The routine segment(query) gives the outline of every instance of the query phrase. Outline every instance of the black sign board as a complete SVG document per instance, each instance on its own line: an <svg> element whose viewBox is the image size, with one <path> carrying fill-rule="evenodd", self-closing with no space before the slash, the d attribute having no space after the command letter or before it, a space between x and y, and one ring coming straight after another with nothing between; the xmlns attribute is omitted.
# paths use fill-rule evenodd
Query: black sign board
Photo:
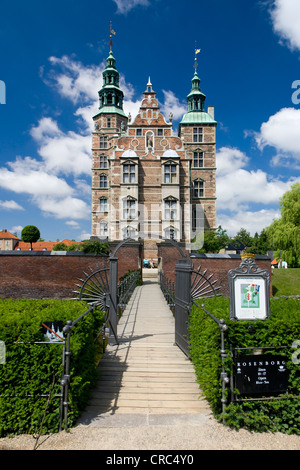
<svg viewBox="0 0 300 470"><path fill-rule="evenodd" d="M279 355L269 355L251 355L239 356L235 361L235 387L239 390L240 394L254 394L285 393L288 389L288 384L289 372L286 366L287 358Z"/></svg>

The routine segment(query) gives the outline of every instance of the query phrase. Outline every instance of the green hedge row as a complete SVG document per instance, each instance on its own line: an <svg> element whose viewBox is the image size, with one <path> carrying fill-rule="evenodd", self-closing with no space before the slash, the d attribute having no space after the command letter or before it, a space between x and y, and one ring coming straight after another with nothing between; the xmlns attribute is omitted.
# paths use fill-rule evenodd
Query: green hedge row
<svg viewBox="0 0 300 470"><path fill-rule="evenodd" d="M68 320L74 320L87 310L87 304L77 301L40 300L0 300L0 341L5 342L6 360L0 364L0 436L24 433L39 434L42 421L43 425L42 433L58 432L60 409L60 398L54 396L61 393L61 385L63 348L62 344L31 344L37 342L45 340L42 328L43 322L63 321L64 326ZM91 389L97 377L97 361L102 351L102 342L95 341L98 332L103 322L104 316L100 310L88 314L74 326L71 336L71 367L70 408L68 425L72 426L87 402ZM37 395L47 395L44 397L37 397ZM47 406L50 393L50 400Z"/></svg>
<svg viewBox="0 0 300 470"><path fill-rule="evenodd" d="M233 348L268 347L274 347L279 349L262 350L264 354L270 354L283 355L288 357L287 367L289 371L289 396L300 396L300 347L298 342L298 357L296 349L292 347L293 343L300 340L300 301L296 299L287 299L271 300L271 314L269 318L263 321L229 321L229 299L224 297L217 297L203 302L206 309L219 319L223 318L229 328L225 333L225 347L228 357L226 361L226 372L230 375L233 362L230 352L230 344ZM190 333L190 348L191 358L195 368L198 382L216 418L221 419L222 409L221 405L222 387L220 377L222 365L220 355L221 339L219 326L204 310L194 305L191 312ZM242 427L259 432L268 431L300 434L300 399L282 399L265 401L231 402L230 387L227 386L227 402L224 420L227 425L238 429ZM281 346L289 346L289 349L280 349Z"/></svg>

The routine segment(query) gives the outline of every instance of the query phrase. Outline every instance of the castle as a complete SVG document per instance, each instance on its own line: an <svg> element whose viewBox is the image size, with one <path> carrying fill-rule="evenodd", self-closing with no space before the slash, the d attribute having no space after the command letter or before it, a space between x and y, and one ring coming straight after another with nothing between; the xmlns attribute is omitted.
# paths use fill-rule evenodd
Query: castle
<svg viewBox="0 0 300 470"><path fill-rule="evenodd" d="M92 237L111 241L140 237L144 239L145 258L157 260L157 240L172 238L185 244L188 249L195 246L195 241L203 239L204 230L216 228L216 129L217 123L214 118L214 107L205 108L206 97L200 88L200 79L197 72L197 49L195 55L195 71L190 92L187 96L187 111L179 122L178 135L172 130L172 112L168 117L168 122L161 112L155 92L149 77L138 114L133 119L123 111L124 95L119 85L119 75L111 46L103 76L103 85L99 92L99 109L94 118L94 129L92 135Z"/></svg>

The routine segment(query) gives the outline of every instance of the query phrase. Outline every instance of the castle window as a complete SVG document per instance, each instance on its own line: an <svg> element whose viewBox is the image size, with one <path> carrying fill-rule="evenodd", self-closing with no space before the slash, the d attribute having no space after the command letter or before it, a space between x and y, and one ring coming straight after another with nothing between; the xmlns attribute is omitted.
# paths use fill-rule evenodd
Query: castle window
<svg viewBox="0 0 300 470"><path fill-rule="evenodd" d="M176 183L177 181L177 165L175 164L165 164L164 167L164 183Z"/></svg>
<svg viewBox="0 0 300 470"><path fill-rule="evenodd" d="M194 128L193 131L193 142L203 142L203 128Z"/></svg>
<svg viewBox="0 0 300 470"><path fill-rule="evenodd" d="M204 182L201 180L197 180L193 181L193 197L195 198L199 198L204 196Z"/></svg>
<svg viewBox="0 0 300 470"><path fill-rule="evenodd" d="M124 164L123 167L123 183L135 183L136 181L136 165L134 164Z"/></svg>
<svg viewBox="0 0 300 470"><path fill-rule="evenodd" d="M108 200L105 198L100 198L99 200L99 204L100 212L107 212L108 210Z"/></svg>
<svg viewBox="0 0 300 470"><path fill-rule="evenodd" d="M111 118L107 118L107 128L110 128L111 126Z"/></svg>
<svg viewBox="0 0 300 470"><path fill-rule="evenodd" d="M159 136L163 136L163 129L157 129L157 135Z"/></svg>
<svg viewBox="0 0 300 470"><path fill-rule="evenodd" d="M107 147L107 136L100 136L99 141L99 145L101 149L106 149Z"/></svg>
<svg viewBox="0 0 300 470"><path fill-rule="evenodd" d="M165 202L164 207L165 205L165 219L169 219L167 220L173 219L171 220L176 219L177 213L177 201L173 199L169 198L171 199L166 199Z"/></svg>
<svg viewBox="0 0 300 470"><path fill-rule="evenodd" d="M108 168L108 159L106 155L100 155L99 160L99 162L100 168Z"/></svg>
<svg viewBox="0 0 300 470"><path fill-rule="evenodd" d="M108 229L107 222L103 221L101 221L100 224L100 234L99 232L100 237L107 237L108 235Z"/></svg>
<svg viewBox="0 0 300 470"><path fill-rule="evenodd" d="M103 174L101 174L99 180L100 178L100 188L107 188L107 175Z"/></svg>
<svg viewBox="0 0 300 470"><path fill-rule="evenodd" d="M123 218L127 220L130 219L134 219L136 214L136 200L130 198L126 198L128 199L123 200Z"/></svg>
<svg viewBox="0 0 300 470"><path fill-rule="evenodd" d="M142 129L136 129L136 136L142 136Z"/></svg>
<svg viewBox="0 0 300 470"><path fill-rule="evenodd" d="M112 94L109 93L107 96L107 104L110 105L114 102L113 101Z"/></svg>
<svg viewBox="0 0 300 470"><path fill-rule="evenodd" d="M194 152L193 159L193 167L196 168L202 168L203 166L203 155L204 155L202 151L198 152Z"/></svg>

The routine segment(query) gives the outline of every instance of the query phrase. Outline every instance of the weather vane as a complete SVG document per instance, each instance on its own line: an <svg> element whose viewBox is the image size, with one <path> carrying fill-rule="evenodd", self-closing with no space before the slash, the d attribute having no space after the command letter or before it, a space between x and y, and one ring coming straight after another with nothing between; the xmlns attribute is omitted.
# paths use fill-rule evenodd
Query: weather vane
<svg viewBox="0 0 300 470"><path fill-rule="evenodd" d="M112 28L112 22L110 22L110 39L109 43L110 47L110 51L112 51L113 42L112 39L113 35L116 35L116 33Z"/></svg>
<svg viewBox="0 0 300 470"><path fill-rule="evenodd" d="M194 65L195 71L196 72L198 65L197 58L197 54L201 52L201 49L197 49L196 40L195 42L195 61Z"/></svg>

